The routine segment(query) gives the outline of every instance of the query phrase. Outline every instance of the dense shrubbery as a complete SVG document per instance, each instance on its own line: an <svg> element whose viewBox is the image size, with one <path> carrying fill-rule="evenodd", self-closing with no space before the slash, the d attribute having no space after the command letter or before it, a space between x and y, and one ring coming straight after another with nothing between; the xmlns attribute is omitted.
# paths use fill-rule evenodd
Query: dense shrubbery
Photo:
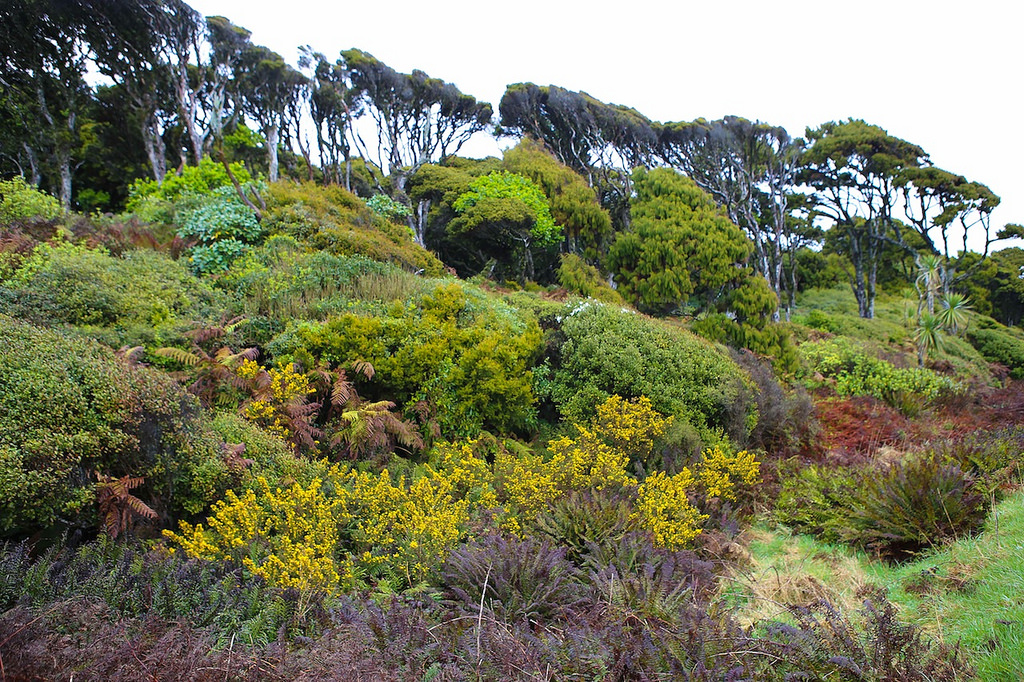
<svg viewBox="0 0 1024 682"><path fill-rule="evenodd" d="M26 533L58 523L74 527L94 527L95 473L117 477L141 476L146 478L146 489L135 493L150 500L165 514L198 513L219 496L230 481L229 471L221 458L220 441L198 418L197 404L172 381L153 370L135 367L94 342L75 339L0 316L0 498L3 509L1 533Z"/></svg>
<svg viewBox="0 0 1024 682"><path fill-rule="evenodd" d="M953 380L926 369L909 369L897 368L891 363L873 356L860 347L844 337L825 341L804 344L801 349L812 370L834 381L835 391L841 395L870 395L882 400L906 414L916 413L924 406L940 398L962 391L962 387Z"/></svg>
<svg viewBox="0 0 1024 682"><path fill-rule="evenodd" d="M46 221L58 218L63 214L59 201L55 198L27 184L21 176L16 176L10 180L0 181L0 224L6 224L18 221Z"/></svg>
<svg viewBox="0 0 1024 682"><path fill-rule="evenodd" d="M38 245L7 281L0 281L0 289L7 289L13 296L11 302L4 306L10 314L44 324L59 322L78 326L113 346L166 343L205 317L215 315L217 296L208 284L195 278L181 264L158 252L140 249L127 252L120 258L111 257L103 248L94 249L65 242Z"/></svg>
<svg viewBox="0 0 1024 682"><path fill-rule="evenodd" d="M989 361L1002 364L1009 369L1011 377L1015 379L1024 379L1024 336L1020 332L992 323L983 326L980 322L977 326L967 328L967 337L975 348Z"/></svg>
<svg viewBox="0 0 1024 682"><path fill-rule="evenodd" d="M558 347L552 349L546 370L539 379L538 392L553 402L564 417L581 423L593 414L596 406L613 394L629 398L648 396L657 410L688 424L706 440L713 429L725 429L729 435L742 442L757 421L756 409L742 389L746 376L719 348L682 330L673 328L636 313L594 303L584 303L565 308L559 327Z"/></svg>
<svg viewBox="0 0 1024 682"><path fill-rule="evenodd" d="M380 315L348 313L332 318L323 323L295 321L268 346L271 353L280 360L295 360L310 368L322 361L344 368L358 361L370 363L374 369L373 381L359 380L360 394L373 398L395 401L410 413L418 409L423 417L436 423L445 436L461 435L474 436L483 427L505 432L532 426L535 416L530 369L540 346L541 335L535 321L477 291L453 282L439 285L413 303L392 302Z"/></svg>

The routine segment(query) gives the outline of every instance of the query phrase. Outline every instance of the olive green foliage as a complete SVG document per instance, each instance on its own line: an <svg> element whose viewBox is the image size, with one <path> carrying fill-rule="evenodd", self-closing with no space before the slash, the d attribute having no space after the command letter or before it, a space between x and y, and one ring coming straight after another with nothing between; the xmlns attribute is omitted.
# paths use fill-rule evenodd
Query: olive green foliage
<svg viewBox="0 0 1024 682"><path fill-rule="evenodd" d="M866 348L844 337L803 344L800 350L812 370L831 380L837 393L841 395L870 395L880 399L904 413L910 415L916 414L921 408L940 398L962 392L964 388L953 380L927 369L917 368L900 368L869 353Z"/></svg>
<svg viewBox="0 0 1024 682"><path fill-rule="evenodd" d="M374 213L358 197L339 186L321 187L308 183L282 182L270 184L267 193L267 208L263 221L269 234L291 236L313 249L324 250L337 255L362 255L377 261L393 263L407 270L420 271L429 276L441 275L444 266L434 255L415 244L407 227L392 222Z"/></svg>
<svg viewBox="0 0 1024 682"><path fill-rule="evenodd" d="M598 405L614 394L627 398L649 397L657 411L688 423L705 437L714 429L725 429L740 439L756 424L756 408L744 398L741 389L747 379L739 367L714 345L687 332L633 312L593 302L584 302L565 309L562 316L556 354L538 378L538 392L553 402L565 419L584 424L595 412Z"/></svg>
<svg viewBox="0 0 1024 682"><path fill-rule="evenodd" d="M63 213L60 204L57 199L30 185L20 176L16 176L9 180L0 182L0 224L32 219L43 220L52 220L60 217Z"/></svg>
<svg viewBox="0 0 1024 682"><path fill-rule="evenodd" d="M785 479L776 502L774 513L775 519L797 531L815 535L828 542L840 542L849 524L849 515L854 505L854 494L859 480L854 471L843 468L812 465L800 468L795 474Z"/></svg>
<svg viewBox="0 0 1024 682"><path fill-rule="evenodd" d="M612 223L609 213L601 205L594 190L588 184L585 178L561 163L545 150L541 144L529 137L524 137L517 146L506 151L503 158L503 165L506 170L525 176L537 184L548 198L554 222L563 228L567 252L582 253L589 258L595 258L606 248L612 234Z"/></svg>
<svg viewBox="0 0 1024 682"><path fill-rule="evenodd" d="M376 309L387 303L414 300L434 287L437 280L426 279L409 272L396 265L372 260L362 255L337 255L324 251L309 251L293 238L281 235L269 238L264 245L251 250L218 279L218 286L232 293L239 301L238 312L250 318L268 318L282 323L290 319L324 319L329 315L361 309Z"/></svg>
<svg viewBox="0 0 1024 682"><path fill-rule="evenodd" d="M605 281L596 267L588 264L579 256L575 254L569 253L562 255L558 273L558 280L562 287L574 294L613 304L625 304L622 296Z"/></svg>
<svg viewBox="0 0 1024 682"><path fill-rule="evenodd" d="M395 220L407 217L411 214L411 210L406 206L396 201L387 195L379 193L374 195L366 201L367 207L376 214L390 220Z"/></svg>
<svg viewBox="0 0 1024 682"><path fill-rule="evenodd" d="M94 470L115 477L130 475L146 477L145 489L134 491L139 498L160 496L164 513L199 512L220 494L229 481L227 468L221 459L220 440L197 419L199 412L197 402L166 376L149 369L132 366L98 344L0 317L0 533L28 532L57 523L88 526L95 522L92 512Z"/></svg>
<svg viewBox="0 0 1024 682"><path fill-rule="evenodd" d="M358 361L370 362L375 372L372 380L358 379L359 394L370 400L392 400L411 413L415 408L436 422L445 436L474 435L483 427L505 432L530 426L535 417L530 368L540 348L541 335L536 321L470 287L455 282L440 285L414 303L394 303L379 314L347 313L322 322L296 321L270 343L268 349L280 361L295 360L310 367L321 361L345 368Z"/></svg>
<svg viewBox="0 0 1024 682"><path fill-rule="evenodd" d="M447 231L453 235L470 235L486 253L497 260L512 260L516 267L519 282L535 279L534 251L554 246L561 240L561 227L555 224L547 198L536 184L524 176L506 171L498 171L472 180L468 190L457 198L452 206L457 216L448 224Z"/></svg>
<svg viewBox="0 0 1024 682"><path fill-rule="evenodd" d="M778 304L771 296L735 295L736 290L756 285L756 279L745 263L753 248L741 229L731 222L711 198L686 177L670 169L660 168L647 171L641 168L634 171L634 196L630 204L632 230L618 235L608 254L608 265L613 272L623 294L642 309L654 312L667 312L691 307L697 310L731 310L736 305L736 316L743 319L769 314Z"/></svg>
<svg viewBox="0 0 1024 682"><path fill-rule="evenodd" d="M970 342L988 361L1002 364L1009 369L1011 377L1015 379L1024 379L1024 334L1017 328L1009 328L990 320L980 318L975 326L967 328L967 338Z"/></svg>
<svg viewBox="0 0 1024 682"><path fill-rule="evenodd" d="M113 346L164 343L211 312L217 302L216 293L207 285L193 276L182 264L159 252L141 249L127 252L120 258L113 257L101 248L93 249L64 242L40 244L8 281L0 284L18 293L22 300L19 309L10 310L11 314L44 323L60 322L79 326Z"/></svg>

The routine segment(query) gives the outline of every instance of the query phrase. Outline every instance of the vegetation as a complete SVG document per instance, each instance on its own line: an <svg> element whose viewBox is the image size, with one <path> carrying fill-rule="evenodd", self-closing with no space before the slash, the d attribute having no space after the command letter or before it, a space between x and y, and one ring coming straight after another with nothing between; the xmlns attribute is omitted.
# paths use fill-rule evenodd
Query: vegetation
<svg viewBox="0 0 1024 682"><path fill-rule="evenodd" d="M1007 680L1024 666L1014 594L1022 556L1023 364L1021 250L988 248L1021 228L989 225L998 198L985 186L931 165L925 150L862 120L825 123L798 141L781 128L736 117L666 123L555 85L510 84L497 109L418 69L405 75L355 47L332 61L307 46L296 69L224 17L201 17L183 2L12 0L0 9L0 529L0 677L16 679L692 679ZM490 132L515 139L503 158L469 159L456 155L471 137Z"/></svg>

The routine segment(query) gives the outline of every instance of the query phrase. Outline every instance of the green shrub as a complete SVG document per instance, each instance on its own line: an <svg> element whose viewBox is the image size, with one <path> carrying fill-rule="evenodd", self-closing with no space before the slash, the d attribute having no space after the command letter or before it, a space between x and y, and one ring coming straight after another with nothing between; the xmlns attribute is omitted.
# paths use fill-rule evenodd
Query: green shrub
<svg viewBox="0 0 1024 682"><path fill-rule="evenodd" d="M360 395L369 399L395 401L411 414L415 405L420 417L432 418L445 437L474 436L482 427L502 432L532 428L535 417L530 368L539 349L541 337L536 321L468 286L454 283L440 284L414 304L393 303L377 314L347 313L322 322L297 321L270 343L268 349L281 362L295 360L310 368L320 360L345 369L358 361L370 362L375 371L372 381L356 377Z"/></svg>
<svg viewBox="0 0 1024 682"><path fill-rule="evenodd" d="M324 250L343 256L362 255L377 261L393 263L407 270L419 271L431 277L443 274L444 266L435 256L415 243L407 227L393 222L374 213L356 196L336 185L322 187L309 183L277 182L267 188L267 207L263 221L269 234L278 234L290 236L314 249Z"/></svg>
<svg viewBox="0 0 1024 682"><path fill-rule="evenodd" d="M93 523L94 471L117 477L129 475L146 477L146 488L134 491L165 514L198 513L224 490L229 475L221 459L220 440L200 420L197 402L166 376L150 369L132 366L95 342L76 339L0 316L0 533L25 533L57 523L87 527Z"/></svg>
<svg viewBox="0 0 1024 682"><path fill-rule="evenodd" d="M853 498L848 527L843 533L845 540L877 550L888 555L899 556L950 541L979 530L987 515L988 501L977 489L974 478L954 464L943 461L941 457L926 455L906 459L861 477Z"/></svg>
<svg viewBox="0 0 1024 682"><path fill-rule="evenodd" d="M982 355L986 360L1004 365L1010 369L1010 376L1015 379L1024 379L1024 339L1021 334L996 323L989 323L986 327L979 326L967 328L967 337L970 342Z"/></svg>
<svg viewBox="0 0 1024 682"><path fill-rule="evenodd" d="M828 542L839 542L842 538L853 506L854 492L858 484L858 478L851 470L813 465L801 469L793 476L784 481L773 512L776 520L798 531L815 535Z"/></svg>
<svg viewBox="0 0 1024 682"><path fill-rule="evenodd" d="M145 203L162 201L171 202L190 195L203 195L219 188L227 187L234 191L231 181L222 164L206 156L197 166L184 165L179 173L168 174L160 184L156 180L143 178L135 181L129 189L129 197L126 207L129 212L145 211ZM243 185L253 181L252 177L241 163L231 163L231 169L237 180Z"/></svg>
<svg viewBox="0 0 1024 682"><path fill-rule="evenodd" d="M33 219L46 221L58 219L63 213L59 201L55 198L26 183L21 176L16 176L9 181L0 181L0 223L8 223Z"/></svg>
<svg viewBox="0 0 1024 682"><path fill-rule="evenodd" d="M747 379L740 368L719 348L685 331L632 312L593 302L585 302L565 307L561 316L551 322L559 325L558 335L550 340L550 356L538 379L538 393L552 401L564 418L577 423L585 423L594 415L597 406L614 394L627 399L648 396L658 412L689 422L705 437L715 428L723 429L742 440L757 422L756 409L740 388Z"/></svg>
<svg viewBox="0 0 1024 682"><path fill-rule="evenodd" d="M559 284L571 293L616 305L624 305L625 301L617 291L611 288L596 267L588 264L579 256L574 254L562 254L558 273Z"/></svg>
<svg viewBox="0 0 1024 682"><path fill-rule="evenodd" d="M570 558L577 561L588 552L591 544L602 546L620 541L625 534L633 530L634 523L631 519L632 501L628 494L606 487L601 489L574 490L553 500L546 511L542 512L530 525L529 529L558 546L567 548Z"/></svg>
<svg viewBox="0 0 1024 682"><path fill-rule="evenodd" d="M939 398L962 392L962 387L953 380L926 369L911 369L897 368L891 363L868 354L865 349L845 337L803 344L801 350L811 369L834 381L834 388L839 395L871 395L906 414L913 415L923 407Z"/></svg>
<svg viewBox="0 0 1024 682"><path fill-rule="evenodd" d="M112 257L102 250L64 243L39 245L25 261L9 283L10 288L47 311L47 321L107 329L97 334L113 345L151 343L163 345L179 326L190 326L211 312L216 302L216 294L180 264L164 254L148 250L130 251L121 258ZM31 310L25 310L32 320Z"/></svg>

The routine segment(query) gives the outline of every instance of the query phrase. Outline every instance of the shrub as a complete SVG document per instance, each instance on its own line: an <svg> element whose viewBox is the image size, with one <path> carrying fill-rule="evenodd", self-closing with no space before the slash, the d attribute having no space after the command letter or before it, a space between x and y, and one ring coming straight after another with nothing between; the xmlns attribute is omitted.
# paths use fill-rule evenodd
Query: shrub
<svg viewBox="0 0 1024 682"><path fill-rule="evenodd" d="M640 527L650 532L657 546L678 549L686 546L701 533L700 524L709 517L699 512L689 501L688 494L695 481L693 474L686 468L679 473L670 477L661 472L656 472L643 481L639 487L635 511L631 517Z"/></svg>
<svg viewBox="0 0 1024 682"><path fill-rule="evenodd" d="M962 387L952 380L927 369L903 369L895 367L892 363L873 357L845 337L824 341L804 344L801 349L813 370L833 380L836 392L841 395L869 395L880 399L907 415L916 414L923 405L931 403L942 397L962 391Z"/></svg>
<svg viewBox="0 0 1024 682"><path fill-rule="evenodd" d="M537 385L539 395L550 398L565 419L584 424L595 412L597 406L613 394L628 399L648 396L657 412L691 423L703 437L716 427L729 427L743 432L732 434L741 441L757 421L755 409L740 389L746 379L741 370L716 347L686 332L634 313L591 302L565 309L558 323L561 343L551 350L547 366L539 373ZM741 416L736 425L726 415L731 411Z"/></svg>
<svg viewBox="0 0 1024 682"><path fill-rule="evenodd" d="M198 165L185 165L180 173L168 174L160 184L156 180L143 178L135 181L129 189L129 198L126 206L128 211L145 213L156 202L173 202L187 196L204 195L220 188L227 188L234 191L231 181L222 164L206 156ZM237 180L243 184L251 183L253 178L241 163L231 163L231 169Z"/></svg>
<svg viewBox="0 0 1024 682"><path fill-rule="evenodd" d="M1010 369L1010 376L1015 379L1024 379L1024 338L1014 334L1008 329L1000 326L984 327L979 326L968 328L967 337L970 342L988 361L1000 363Z"/></svg>
<svg viewBox="0 0 1024 682"><path fill-rule="evenodd" d="M394 303L379 315L347 313L323 322L295 322L269 345L269 350L282 362L294 360L310 368L321 361L345 368L360 360L371 364L375 371L372 380L358 379L359 394L370 400L391 400L411 414L417 404L421 419L433 420L444 437L473 437L483 428L504 432L531 427L535 419L530 368L540 343L540 331L533 319L462 284L441 283L419 299L418 305Z"/></svg>
<svg viewBox="0 0 1024 682"><path fill-rule="evenodd" d="M583 600L583 589L573 566L565 557L567 551L530 538L510 539L497 535L491 535L453 551L447 559L442 570L441 582L452 600L465 612L477 613L481 603L497 617L512 622L524 620L546 622L571 615Z"/></svg>
<svg viewBox="0 0 1024 682"><path fill-rule="evenodd" d="M837 542L842 539L854 504L854 494L860 479L848 469L839 467L826 467L813 465L800 468L796 474L785 479L775 505L774 516L780 522L798 531L815 535L828 542Z"/></svg>
<svg viewBox="0 0 1024 682"><path fill-rule="evenodd" d="M135 367L93 342L72 338L0 316L0 508L0 533L27 533L59 522L73 526L90 526L96 523L91 509L94 499L93 470L115 477L145 476L147 486L134 494L147 499L165 514L198 513L224 489L229 475L220 455L220 441L199 418L198 405L170 379L148 368Z"/></svg>
<svg viewBox="0 0 1024 682"><path fill-rule="evenodd" d="M935 456L911 457L861 477L855 490L849 518L849 526L843 534L844 539L896 557L956 539L980 529L988 512L988 500L978 492L974 479L954 464L947 463Z"/></svg>
<svg viewBox="0 0 1024 682"><path fill-rule="evenodd" d="M180 329L211 313L217 302L217 296L209 287L197 280L182 265L163 254L147 250L132 251L119 258L112 257L103 250L60 242L55 244L42 244L24 261L9 284L12 289L47 311L48 323L57 322L89 327L90 332L113 345L163 344L181 333Z"/></svg>
<svg viewBox="0 0 1024 682"><path fill-rule="evenodd" d="M10 180L0 182L0 223L10 223L18 221L35 220L43 221L54 220L60 217L63 213L60 203L57 199L26 183L23 177L17 175Z"/></svg>
<svg viewBox="0 0 1024 682"><path fill-rule="evenodd" d="M617 291L611 288L596 267L588 264L579 256L574 254L562 254L561 263L558 269L558 281L560 285L571 293L584 297L594 299L615 305L624 305L625 301Z"/></svg>

